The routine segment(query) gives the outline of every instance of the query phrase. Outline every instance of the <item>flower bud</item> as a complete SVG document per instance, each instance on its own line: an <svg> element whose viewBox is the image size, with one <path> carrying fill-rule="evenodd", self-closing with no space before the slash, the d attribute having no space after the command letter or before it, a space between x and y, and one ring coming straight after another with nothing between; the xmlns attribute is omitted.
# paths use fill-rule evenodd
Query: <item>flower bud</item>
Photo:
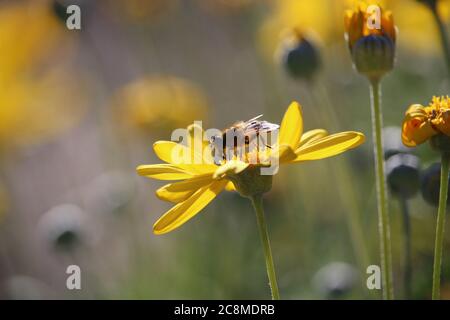
<svg viewBox="0 0 450 320"><path fill-rule="evenodd" d="M396 29L393 17L390 11L385 11L379 6L361 4L356 10L346 12L345 19L345 34L355 68L360 73L372 80L377 80L393 69L395 57Z"/></svg>
<svg viewBox="0 0 450 320"><path fill-rule="evenodd" d="M381 77L393 69L395 54L395 46L392 40L387 37L378 35L369 35L358 40L353 47L352 54L354 65L358 72L367 76L367 77L376 79Z"/></svg>
<svg viewBox="0 0 450 320"><path fill-rule="evenodd" d="M433 206L439 206L440 181L441 167L441 163L435 163L425 170L422 175L421 184L421 190L422 196L426 202ZM447 204L450 204L450 196L447 199Z"/></svg>
<svg viewBox="0 0 450 320"><path fill-rule="evenodd" d="M77 247L82 241L84 230L85 218L85 214L78 206L70 204L63 204L53 208L44 214L40 219L38 227L43 236L54 248L66 251L71 251Z"/></svg>
<svg viewBox="0 0 450 320"><path fill-rule="evenodd" d="M319 53L312 41L307 39L296 30L284 39L280 47L279 52L281 63L290 75L295 78L306 79L311 79L316 73L320 67L321 63Z"/></svg>
<svg viewBox="0 0 450 320"><path fill-rule="evenodd" d="M397 154L390 157L386 162L386 166L387 184L392 194L396 196L401 196L405 198L411 198L418 192L420 184L419 161L418 157L410 154Z"/></svg>
<svg viewBox="0 0 450 320"><path fill-rule="evenodd" d="M320 269L315 275L313 279L313 286L326 298L332 299L341 298L353 290L358 279L358 272L352 265L342 262L333 262L326 265Z"/></svg>

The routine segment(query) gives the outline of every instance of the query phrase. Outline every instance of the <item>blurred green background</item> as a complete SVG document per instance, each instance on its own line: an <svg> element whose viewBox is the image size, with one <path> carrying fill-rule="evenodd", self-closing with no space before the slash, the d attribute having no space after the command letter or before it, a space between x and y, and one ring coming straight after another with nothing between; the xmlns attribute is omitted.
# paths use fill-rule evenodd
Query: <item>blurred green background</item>
<svg viewBox="0 0 450 320"><path fill-rule="evenodd" d="M153 192L163 184L136 176L136 165L159 162L152 150L153 141L170 139L171 131L201 119L205 128L223 128L263 113L266 120L279 123L288 104L295 99L303 105L305 129L325 128L331 132L352 130L364 132L368 139L362 147L334 158L282 168L264 201L281 295L285 299L380 299L381 291L369 291L366 286L366 266L379 263L375 181L373 169L369 90L366 80L354 72L344 38L343 11L354 6L354 1L322 0L191 0L69 1L82 7L82 30L68 30L65 26L65 1L4 1L0 1L0 240L0 297L6 299L40 298L47 299L265 299L270 298L263 255L251 203L234 193L224 193L184 227L164 236L153 236L152 223L171 206L158 200ZM427 7L414 0L379 1L392 11L399 30L396 68L383 80L383 106L385 126L401 126L405 109L412 103L427 104L433 95L446 95L450 86L435 22ZM430 299L435 229L436 208L424 201L420 191L409 202L412 233L412 299ZM310 38L322 61L310 79L292 78L279 54L285 28L296 28ZM390 197L395 288L397 298L406 298L404 278L405 235L398 198ZM448 227L444 250L442 298L450 299L450 240ZM66 287L66 267L72 263L81 266L82 290L69 291ZM421 174L440 157L426 145L411 151L421 160ZM445 22L449 16L449 2L441 0L438 7ZM386 135L387 145L398 145L399 134Z"/></svg>

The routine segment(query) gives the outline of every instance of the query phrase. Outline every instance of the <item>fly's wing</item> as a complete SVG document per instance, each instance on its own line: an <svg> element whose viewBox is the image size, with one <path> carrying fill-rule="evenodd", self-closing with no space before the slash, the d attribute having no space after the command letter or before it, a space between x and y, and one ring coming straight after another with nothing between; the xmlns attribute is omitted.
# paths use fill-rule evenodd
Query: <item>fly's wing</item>
<svg viewBox="0 0 450 320"><path fill-rule="evenodd" d="M267 136L263 133L269 133L275 131L279 129L279 125L270 123L266 121L262 121L254 120L253 119L248 121L245 124L244 131L244 135L249 138L249 142L254 139L258 139L257 136L261 139L263 144L267 147L271 148L270 144L266 140Z"/></svg>
<svg viewBox="0 0 450 320"><path fill-rule="evenodd" d="M244 134L247 135L266 132L271 132L279 129L279 125L270 123L266 121L260 121L252 119L246 122L245 121L244 130Z"/></svg>

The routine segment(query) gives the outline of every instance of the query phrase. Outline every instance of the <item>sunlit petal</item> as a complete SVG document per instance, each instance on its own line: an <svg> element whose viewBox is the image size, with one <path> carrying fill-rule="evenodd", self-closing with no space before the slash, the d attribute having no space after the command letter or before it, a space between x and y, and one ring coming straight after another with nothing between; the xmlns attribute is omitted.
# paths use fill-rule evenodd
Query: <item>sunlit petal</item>
<svg viewBox="0 0 450 320"><path fill-rule="evenodd" d="M211 183L213 179L211 174L207 175L202 175L198 176L179 182L168 184L162 187L156 191L156 194L159 199L175 203L178 203L186 200L192 195L199 189Z"/></svg>
<svg viewBox="0 0 450 320"><path fill-rule="evenodd" d="M296 150L297 158L293 162L316 160L331 157L339 154L350 149L352 149L360 145L364 142L365 138L363 134L356 132L344 132L332 135L322 138L304 146L303 146Z"/></svg>
<svg viewBox="0 0 450 320"><path fill-rule="evenodd" d="M288 108L283 118L280 128L279 141L279 145L288 145L294 150L298 147L303 130L303 125L302 112L300 104L294 101Z"/></svg>
<svg viewBox="0 0 450 320"><path fill-rule="evenodd" d="M313 129L315 130L311 130L304 133L301 138L299 147L302 146L306 145L317 140L322 138L328 135L328 133L326 130L322 129Z"/></svg>
<svg viewBox="0 0 450 320"><path fill-rule="evenodd" d="M194 176L195 174L177 166L168 164L158 164L156 165L144 165L138 166L136 170L138 174L146 177L161 180L181 180L190 178Z"/></svg>
<svg viewBox="0 0 450 320"><path fill-rule="evenodd" d="M198 190L190 197L187 200L176 205L168 211L154 224L153 229L154 233L159 235L162 234L167 233L179 227L197 214L201 210L209 204L224 188L227 183L227 180L219 180Z"/></svg>

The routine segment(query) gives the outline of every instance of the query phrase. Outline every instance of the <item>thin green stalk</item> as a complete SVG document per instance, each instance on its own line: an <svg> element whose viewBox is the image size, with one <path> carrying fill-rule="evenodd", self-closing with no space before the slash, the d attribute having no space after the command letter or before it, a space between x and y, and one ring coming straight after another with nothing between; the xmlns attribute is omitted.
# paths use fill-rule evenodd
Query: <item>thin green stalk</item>
<svg viewBox="0 0 450 320"><path fill-rule="evenodd" d="M374 151L376 174L377 200L378 212L378 224L380 240L381 265L383 289L383 299L392 300L394 296L392 277L392 263L391 250L390 227L389 217L387 203L387 197L385 171L383 149L382 124L381 95L381 87L378 79L374 79L370 82L371 96L371 101L372 121L374 145Z"/></svg>
<svg viewBox="0 0 450 320"><path fill-rule="evenodd" d="M266 266L273 301L274 300L279 300L280 298L276 277L272 254L269 237L266 224L264 215L263 202L262 195L257 195L250 198L256 213L259 232L264 251Z"/></svg>
<svg viewBox="0 0 450 320"><path fill-rule="evenodd" d="M412 290L411 291L412 275L412 258L411 235L411 227L409 209L407 198L401 195L399 198L401 209L403 221L404 243L404 280L403 278L404 284L404 289L405 299L410 299Z"/></svg>
<svg viewBox="0 0 450 320"><path fill-rule="evenodd" d="M432 299L436 300L440 299L440 288L442 257L444 234L445 219L448 189L449 166L450 158L450 153L442 153L441 170L440 185L439 204L437 222L436 231L435 248L434 259L433 274L433 278Z"/></svg>
<svg viewBox="0 0 450 320"><path fill-rule="evenodd" d="M439 14L436 6L432 7L430 7L435 21L438 28L442 46L443 47L444 55L448 73L450 76L450 47L446 27Z"/></svg>

